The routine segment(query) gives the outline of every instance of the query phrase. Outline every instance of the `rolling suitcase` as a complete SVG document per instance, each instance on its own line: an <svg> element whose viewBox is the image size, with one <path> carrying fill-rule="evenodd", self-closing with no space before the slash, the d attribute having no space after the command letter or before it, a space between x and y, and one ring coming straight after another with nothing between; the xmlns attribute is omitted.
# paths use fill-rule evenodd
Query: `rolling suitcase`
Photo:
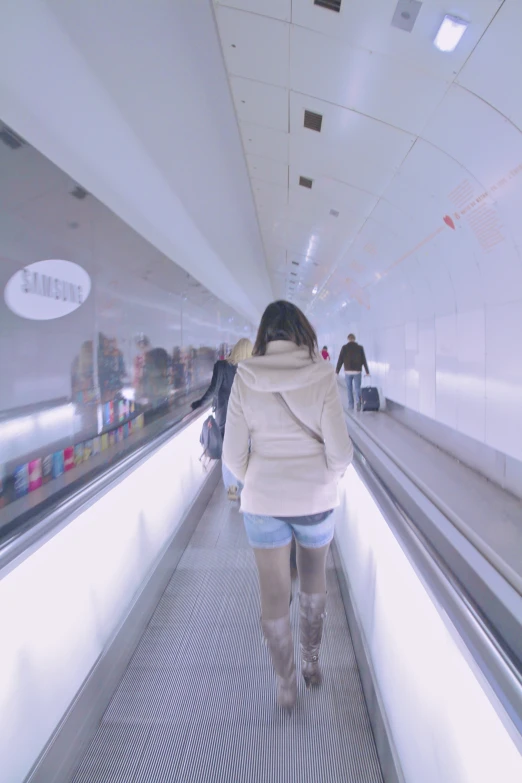
<svg viewBox="0 0 522 783"><path fill-rule="evenodd" d="M363 412L371 411L376 412L380 410L380 397L378 388L373 386L363 386L361 389L361 408Z"/></svg>

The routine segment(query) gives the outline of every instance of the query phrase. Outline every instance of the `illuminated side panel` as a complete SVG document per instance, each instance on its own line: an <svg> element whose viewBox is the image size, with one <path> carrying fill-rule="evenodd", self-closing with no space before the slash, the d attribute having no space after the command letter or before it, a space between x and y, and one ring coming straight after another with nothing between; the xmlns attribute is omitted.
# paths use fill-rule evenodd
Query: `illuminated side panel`
<svg viewBox="0 0 522 783"><path fill-rule="evenodd" d="M370 493L353 467L349 467L342 485L341 505L336 528L336 542L391 731L406 781L450 781L455 782L500 780L512 783L522 779L522 756L500 715L501 707L496 708L456 631L435 603L416 570L400 546Z"/></svg>
<svg viewBox="0 0 522 783"><path fill-rule="evenodd" d="M24 779L78 692L91 669L113 636L207 476L201 465L199 437L203 415L164 445L113 488L30 555L0 580L0 614L2 618L2 643L0 647L0 754L2 761L2 781L20 781Z"/></svg>

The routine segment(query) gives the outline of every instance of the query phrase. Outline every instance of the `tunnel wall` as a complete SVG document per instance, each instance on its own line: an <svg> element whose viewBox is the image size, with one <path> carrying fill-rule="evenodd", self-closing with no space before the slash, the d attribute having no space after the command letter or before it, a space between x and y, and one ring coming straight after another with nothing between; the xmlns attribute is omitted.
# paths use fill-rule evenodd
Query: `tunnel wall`
<svg viewBox="0 0 522 783"><path fill-rule="evenodd" d="M403 549L355 468L350 466L341 484L341 508L337 511L336 544L374 681L406 783L427 783L501 780L515 783L522 773L522 756L514 738L516 733L447 615L431 592L418 569Z"/></svg>
<svg viewBox="0 0 522 783"><path fill-rule="evenodd" d="M352 286L353 294L346 307L327 313L327 303L312 310L322 339L333 344L336 355L351 330L365 346L375 381L381 385L388 398L515 459L522 460L522 266L520 251L522 240L522 138L515 116L509 117L463 86L452 85L424 133L425 138L417 141L348 254L365 261L364 285ZM331 290L346 284L348 259L340 265L329 284Z"/></svg>

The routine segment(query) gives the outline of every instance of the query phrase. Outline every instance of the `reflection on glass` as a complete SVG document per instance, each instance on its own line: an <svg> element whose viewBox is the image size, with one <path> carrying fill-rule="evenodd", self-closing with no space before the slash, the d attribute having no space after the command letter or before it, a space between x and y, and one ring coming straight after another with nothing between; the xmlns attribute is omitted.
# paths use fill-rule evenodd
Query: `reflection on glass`
<svg viewBox="0 0 522 783"><path fill-rule="evenodd" d="M19 519L56 495L59 499L136 447L182 418L190 409L190 404L209 384L215 359L225 356L230 345L251 328L224 305L214 299L184 271L139 236L89 194L81 201L70 196L76 184L25 142L15 153L0 142L0 170L9 167L11 175L7 183L0 178L0 337L1 374L0 397L0 534ZM64 314L63 302L52 302L69 289L55 285L46 261L42 273L45 284L45 320L37 320L34 308L8 308L3 294L7 285L25 277L15 273L47 257L72 262L89 283L90 295ZM17 165L24 183L20 196L11 198ZM27 292L19 288L13 292L24 304Z"/></svg>

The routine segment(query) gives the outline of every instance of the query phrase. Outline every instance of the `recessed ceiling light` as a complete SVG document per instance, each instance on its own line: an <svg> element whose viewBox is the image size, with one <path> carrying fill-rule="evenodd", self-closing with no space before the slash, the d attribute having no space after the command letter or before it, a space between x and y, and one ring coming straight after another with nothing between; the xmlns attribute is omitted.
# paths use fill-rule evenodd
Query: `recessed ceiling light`
<svg viewBox="0 0 522 783"><path fill-rule="evenodd" d="M315 295L316 295L318 291L318 287L316 286L315 285L312 291L312 294Z"/></svg>
<svg viewBox="0 0 522 783"><path fill-rule="evenodd" d="M455 16L445 15L434 42L436 47L443 52L450 52L454 51L469 25L469 23Z"/></svg>
<svg viewBox="0 0 522 783"><path fill-rule="evenodd" d="M341 304L342 308L345 308L347 306L347 302L346 301Z"/></svg>

